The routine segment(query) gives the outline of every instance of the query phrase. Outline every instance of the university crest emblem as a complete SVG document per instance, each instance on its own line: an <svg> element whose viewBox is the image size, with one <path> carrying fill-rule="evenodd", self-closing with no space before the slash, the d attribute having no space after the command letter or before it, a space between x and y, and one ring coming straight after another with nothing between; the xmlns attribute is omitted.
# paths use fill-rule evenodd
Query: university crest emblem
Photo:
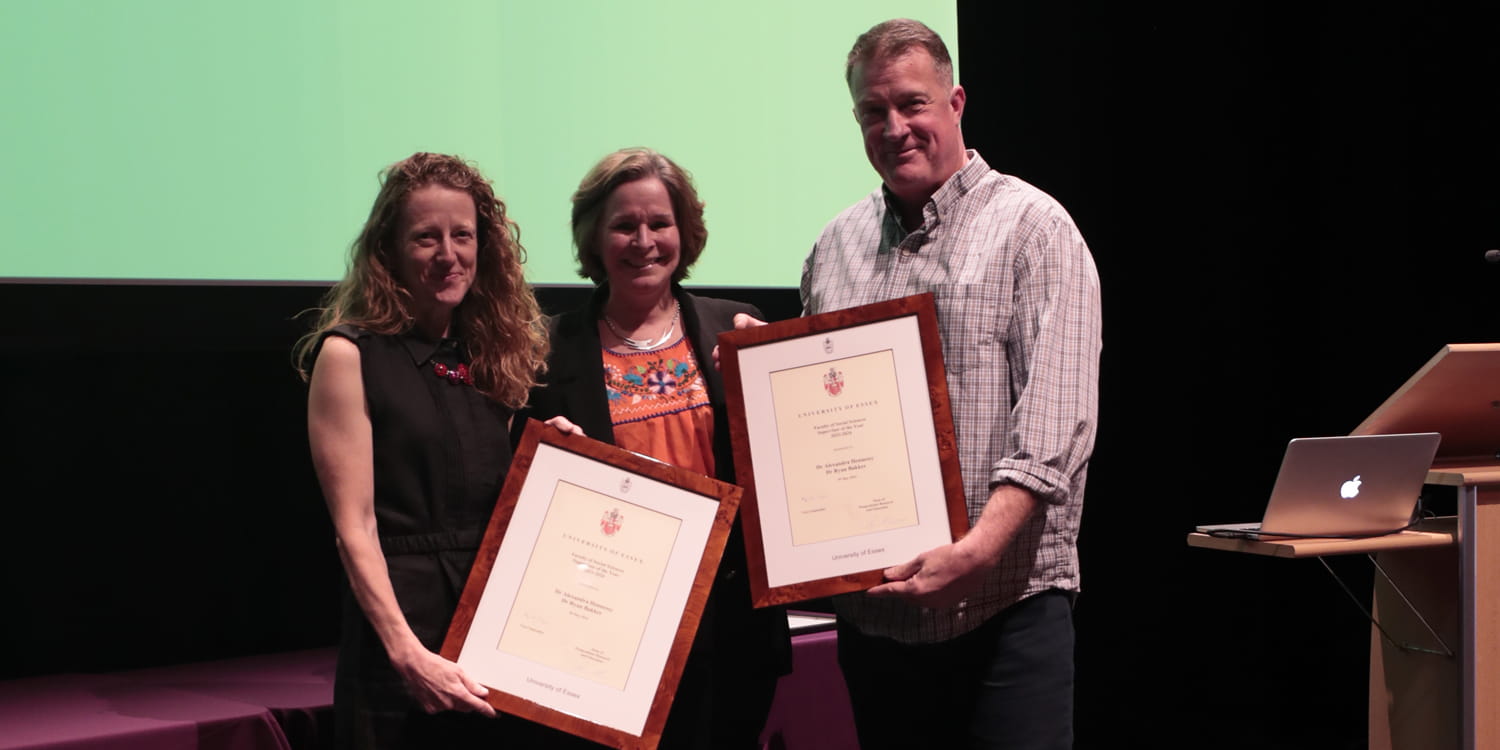
<svg viewBox="0 0 1500 750"><path fill-rule="evenodd" d="M613 536L621 527L623 518L618 509L612 509L605 513L600 522L600 527L603 534L607 536Z"/></svg>
<svg viewBox="0 0 1500 750"><path fill-rule="evenodd" d="M823 377L823 386L830 396L838 396L842 391L844 384L843 376L841 372L834 367L830 367L830 370Z"/></svg>

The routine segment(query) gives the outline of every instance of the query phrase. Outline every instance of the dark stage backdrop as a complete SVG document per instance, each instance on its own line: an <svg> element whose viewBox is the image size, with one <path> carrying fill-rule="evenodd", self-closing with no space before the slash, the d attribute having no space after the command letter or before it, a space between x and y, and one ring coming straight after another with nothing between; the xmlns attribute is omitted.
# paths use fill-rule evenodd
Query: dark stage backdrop
<svg viewBox="0 0 1500 750"><path fill-rule="evenodd" d="M4 488L6 544L0 545L0 678L60 672L102 671L328 645L337 639L340 567L327 514L310 460L306 434L306 387L292 367L291 348L316 315L297 316L316 306L327 287L70 284L7 284L0 295L0 410L6 425ZM799 315L796 289L703 289L701 293L745 299L777 319ZM590 290L580 287L546 287L536 290L545 310L555 312L584 303Z"/></svg>
<svg viewBox="0 0 1500 750"><path fill-rule="evenodd" d="M1100 426L1080 541L1085 589L1078 605L1078 747L1365 748L1369 625L1317 562L1268 560L1186 548L1183 537L1197 523L1257 520L1289 438L1347 433L1446 342L1500 341L1500 267L1484 263L1484 250L1500 246L1500 147L1495 137L1496 25L1467 3L1095 3L1091 2L960 3L961 75L970 95L964 135L999 170L1019 175L1057 196L1076 218L1095 255L1103 286L1105 338ZM1367 592L1370 573L1363 559L1337 560L1334 568Z"/></svg>
<svg viewBox="0 0 1500 750"><path fill-rule="evenodd" d="M1481 259L1500 239L1494 74L1500 70L1490 24L1456 4L1409 5L1109 4L1028 1L959 4L966 137L993 165L1049 190L1072 211L1094 251L1104 288L1105 336L1101 424L1080 540L1086 588L1078 607L1078 746L1363 747L1368 626L1316 563L1262 560L1185 548L1183 536L1197 522L1252 520L1261 510L1287 439L1347 432L1445 342L1500 340L1500 268ZM306 449L304 387L291 370L289 349L302 329L292 316L317 302L318 287L10 285L0 288L0 411L4 420L5 545L0 545L0 677L118 669L332 644L336 637L338 564ZM711 290L756 302L775 318L797 314L795 290ZM579 290L542 289L549 308L574 304ZM1335 566L1364 589L1369 573L1352 559Z"/></svg>

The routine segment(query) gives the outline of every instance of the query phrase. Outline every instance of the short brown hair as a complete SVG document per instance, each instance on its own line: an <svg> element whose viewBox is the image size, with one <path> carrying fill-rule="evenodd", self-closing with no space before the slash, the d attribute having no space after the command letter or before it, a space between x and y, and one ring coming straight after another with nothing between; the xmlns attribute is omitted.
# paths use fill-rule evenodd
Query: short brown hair
<svg viewBox="0 0 1500 750"><path fill-rule="evenodd" d="M493 399L513 409L522 406L544 365L547 343L542 317L532 291L523 276L524 250L519 241L519 230L488 180L473 165L455 156L419 152L388 167L381 175L381 186L365 225L351 248L347 275L326 294L317 327L299 342L296 361L304 377L309 376L312 364L308 359L324 332L345 322L382 335L404 332L412 326L411 296L398 279L401 247L396 231L408 197L419 188L436 185L464 192L472 198L476 209L478 248L474 283L454 312L453 327L468 348L475 385Z"/></svg>
<svg viewBox="0 0 1500 750"><path fill-rule="evenodd" d="M624 184L651 177L659 178L668 191L681 243L679 261L671 279L677 283L688 277L690 268L700 256L708 237L703 218L704 203L700 200L690 174L669 158L650 148L622 148L606 156L593 166L581 181L572 198L571 224L579 275L601 285L607 278L598 241L598 229L604 205L615 189Z"/></svg>
<svg viewBox="0 0 1500 750"><path fill-rule="evenodd" d="M953 86L953 69L951 57L945 44L939 35L923 23L909 19L894 19L877 24L858 37L846 60L846 85L851 85L854 68L878 59L897 57L914 48L920 47L929 53L933 60L939 76L949 86Z"/></svg>

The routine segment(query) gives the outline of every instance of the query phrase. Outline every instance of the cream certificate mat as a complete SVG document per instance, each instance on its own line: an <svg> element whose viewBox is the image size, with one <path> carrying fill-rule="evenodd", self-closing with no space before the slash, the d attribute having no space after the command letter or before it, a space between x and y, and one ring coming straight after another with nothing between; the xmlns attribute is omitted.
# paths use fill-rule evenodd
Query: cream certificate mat
<svg viewBox="0 0 1500 750"><path fill-rule="evenodd" d="M457 662L480 683L586 720L635 735L641 735L718 510L718 501L542 442L537 450ZM476 633L499 633L499 638L475 638Z"/></svg>
<svg viewBox="0 0 1500 750"><path fill-rule="evenodd" d="M916 525L917 512L903 424L893 353L888 349L848 358L772 372L770 385L779 440L792 545L797 546Z"/></svg>
<svg viewBox="0 0 1500 750"><path fill-rule="evenodd" d="M745 402L748 439L756 459L753 467L768 586L777 587L906 563L917 554L952 541L917 317L910 315L741 349L737 358Z"/></svg>
<svg viewBox="0 0 1500 750"><path fill-rule="evenodd" d="M497 649L623 690L664 572L665 565L681 522L676 518L562 481L558 482Z"/></svg>

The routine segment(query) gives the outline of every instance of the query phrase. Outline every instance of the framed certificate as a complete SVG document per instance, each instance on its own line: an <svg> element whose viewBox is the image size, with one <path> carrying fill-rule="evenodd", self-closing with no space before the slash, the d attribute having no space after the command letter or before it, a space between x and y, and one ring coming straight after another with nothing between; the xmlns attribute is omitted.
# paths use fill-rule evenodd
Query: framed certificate
<svg viewBox="0 0 1500 750"><path fill-rule="evenodd" d="M567 436L534 420L527 425L440 653L490 689L487 701L497 709L617 748L656 748L742 494L737 487L584 437Z"/></svg>
<svg viewBox="0 0 1500 750"><path fill-rule="evenodd" d="M729 404L729 420L738 481L745 489L743 523L755 606L767 606L866 589L883 581L882 570L954 540L967 531L968 524L934 304L928 293L720 334L720 358Z"/></svg>

